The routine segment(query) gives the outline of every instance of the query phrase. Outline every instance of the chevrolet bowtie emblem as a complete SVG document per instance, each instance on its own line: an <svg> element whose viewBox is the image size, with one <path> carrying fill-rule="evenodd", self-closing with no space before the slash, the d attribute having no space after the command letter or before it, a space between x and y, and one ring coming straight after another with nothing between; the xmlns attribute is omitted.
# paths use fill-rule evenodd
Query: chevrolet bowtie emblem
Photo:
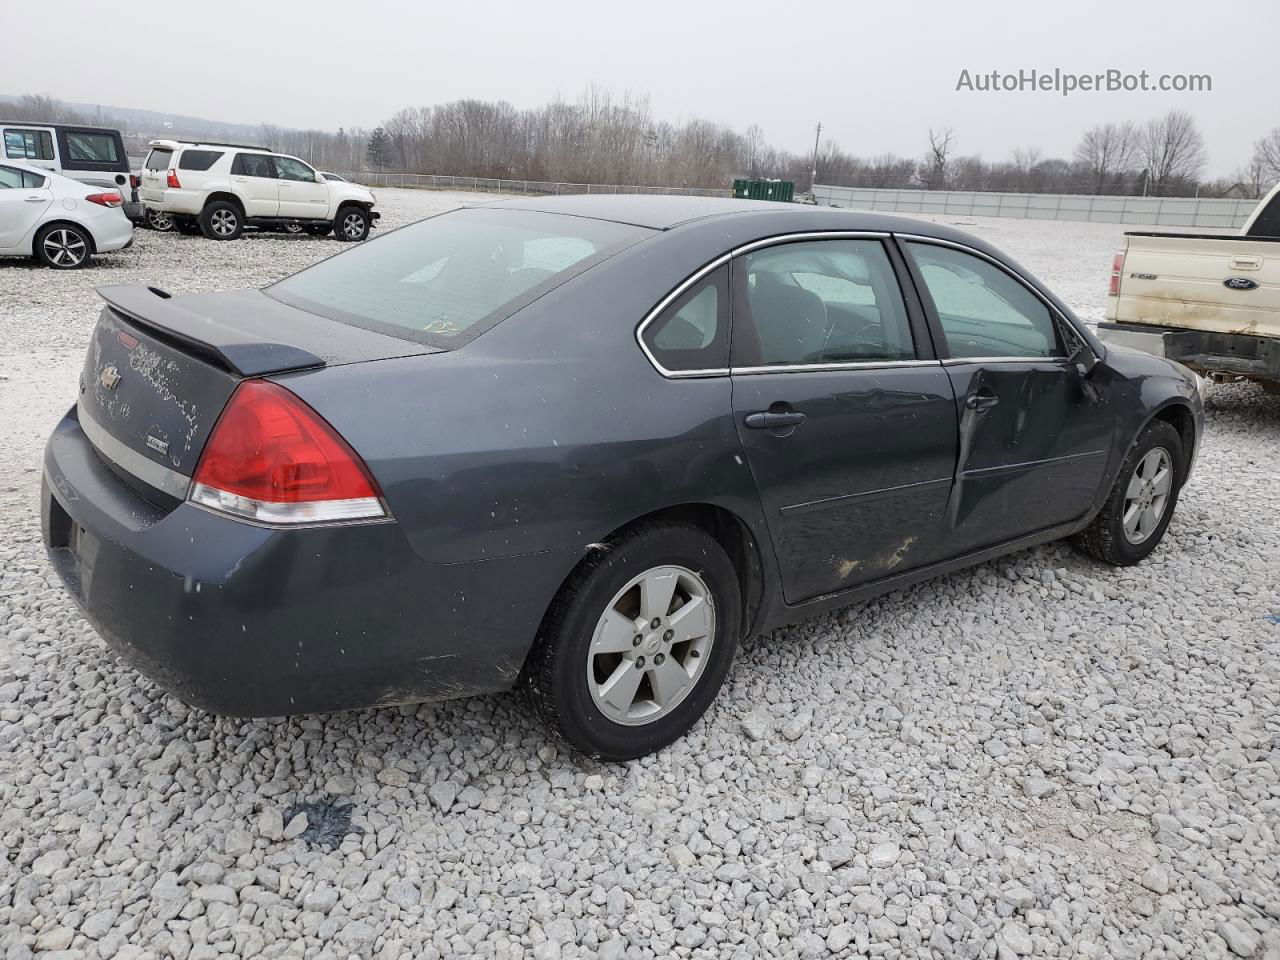
<svg viewBox="0 0 1280 960"><path fill-rule="evenodd" d="M103 369L100 375L100 383L105 389L110 390L115 388L119 384L121 377L115 365L109 365Z"/></svg>

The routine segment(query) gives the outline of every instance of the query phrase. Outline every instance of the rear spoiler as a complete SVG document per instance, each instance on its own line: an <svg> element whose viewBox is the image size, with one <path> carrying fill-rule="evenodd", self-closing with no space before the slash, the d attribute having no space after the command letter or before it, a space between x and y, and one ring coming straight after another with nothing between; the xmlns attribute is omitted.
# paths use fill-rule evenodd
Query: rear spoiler
<svg viewBox="0 0 1280 960"><path fill-rule="evenodd" d="M178 343L187 350L201 355L234 373L250 377L325 366L325 361L308 351L236 328L191 310L171 299L171 295L160 289L139 284L103 286L96 290L111 308L134 322Z"/></svg>

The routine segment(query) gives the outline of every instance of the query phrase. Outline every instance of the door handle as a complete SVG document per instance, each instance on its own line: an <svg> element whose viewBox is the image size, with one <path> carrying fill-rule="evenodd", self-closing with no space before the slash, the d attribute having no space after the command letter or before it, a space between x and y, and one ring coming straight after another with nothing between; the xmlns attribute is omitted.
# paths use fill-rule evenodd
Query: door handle
<svg viewBox="0 0 1280 960"><path fill-rule="evenodd" d="M24 202L33 203L41 203L45 202L44 198L40 197L28 197L24 198Z"/></svg>
<svg viewBox="0 0 1280 960"><path fill-rule="evenodd" d="M984 388L967 396L965 402L967 408L980 411L989 409L995 406L999 403L999 397L994 392Z"/></svg>
<svg viewBox="0 0 1280 960"><path fill-rule="evenodd" d="M748 414L744 420L746 427L754 429L775 429L798 426L807 419L806 415L800 411L778 412L761 411Z"/></svg>
<svg viewBox="0 0 1280 960"><path fill-rule="evenodd" d="M1259 256L1234 256L1231 261L1231 267L1234 269L1239 269L1256 270L1261 268L1263 259Z"/></svg>

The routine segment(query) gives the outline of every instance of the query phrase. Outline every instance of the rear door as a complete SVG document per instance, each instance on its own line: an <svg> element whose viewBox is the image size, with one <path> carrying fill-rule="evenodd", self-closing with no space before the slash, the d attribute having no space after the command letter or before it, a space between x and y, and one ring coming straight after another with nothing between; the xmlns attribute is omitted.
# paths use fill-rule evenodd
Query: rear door
<svg viewBox="0 0 1280 960"><path fill-rule="evenodd" d="M733 260L731 377L737 430L763 504L778 559L786 602L794 603L900 573L937 557L956 459L957 425L951 383L934 355L917 300L898 283L898 253L879 235L834 235L828 239L773 240Z"/></svg>
<svg viewBox="0 0 1280 960"><path fill-rule="evenodd" d="M231 177L235 191L244 202L246 217L276 217L279 212L279 193L274 162L271 156L265 153L236 153L231 165Z"/></svg>
<svg viewBox="0 0 1280 960"><path fill-rule="evenodd" d="M123 197L129 174L128 161L120 133L116 130L59 126L56 130L60 167L64 174L84 183L111 187L121 190Z"/></svg>
<svg viewBox="0 0 1280 960"><path fill-rule="evenodd" d="M905 240L904 246L913 263L946 372L951 378L959 427L958 469L946 527L951 553L958 554L1000 543L1078 518L1090 508L1103 478L1114 428L1114 415L1103 395L1089 386L1068 356L1074 350L1069 327L1045 300L1011 271L976 252L921 238Z"/></svg>
<svg viewBox="0 0 1280 960"><path fill-rule="evenodd" d="M48 178L14 167L0 164L0 249L23 248L23 252L30 253L29 238L32 231L52 202L52 194Z"/></svg>
<svg viewBox="0 0 1280 960"><path fill-rule="evenodd" d="M0 129L0 135L3 139L3 157L12 160L20 160L51 171L57 171L57 157L52 129L17 125L6 125Z"/></svg>
<svg viewBox="0 0 1280 960"><path fill-rule="evenodd" d="M316 172L309 166L293 158L274 155L273 160L276 170L279 193L279 216L321 220L325 219L329 212L329 189L325 183L316 182Z"/></svg>

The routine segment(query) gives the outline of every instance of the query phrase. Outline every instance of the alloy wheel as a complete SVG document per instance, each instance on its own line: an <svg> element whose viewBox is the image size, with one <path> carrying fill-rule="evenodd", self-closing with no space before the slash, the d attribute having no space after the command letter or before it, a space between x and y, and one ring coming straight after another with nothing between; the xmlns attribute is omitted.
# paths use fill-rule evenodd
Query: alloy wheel
<svg viewBox="0 0 1280 960"><path fill-rule="evenodd" d="M172 229L174 225L172 218L165 212L148 209L146 215L148 224L152 229L163 232Z"/></svg>
<svg viewBox="0 0 1280 960"><path fill-rule="evenodd" d="M1130 543L1139 544L1149 539L1158 527L1164 515L1172 489L1173 477L1172 457L1164 447L1155 447L1146 453L1135 469L1126 490L1122 518L1122 524L1125 537Z"/></svg>
<svg viewBox="0 0 1280 960"><path fill-rule="evenodd" d="M345 236L352 239L357 239L362 235L364 228L364 223L363 218L360 214L354 213L349 213L343 220L343 224L342 228Z"/></svg>
<svg viewBox="0 0 1280 960"><path fill-rule="evenodd" d="M715 612L711 591L700 575L682 566L658 566L637 575L613 597L596 625L588 652L586 668L588 686L595 706L612 722L633 726L646 724L668 714L694 689L706 665L715 634Z"/></svg>
<svg viewBox="0 0 1280 960"><path fill-rule="evenodd" d="M230 236L235 233L237 225L237 217L231 210L215 210L210 217L211 226L214 232L221 236Z"/></svg>
<svg viewBox="0 0 1280 960"><path fill-rule="evenodd" d="M77 266L84 261L88 254L88 245L84 238L75 231L63 228L49 232L43 242L44 250L50 261L58 267L72 267Z"/></svg>

